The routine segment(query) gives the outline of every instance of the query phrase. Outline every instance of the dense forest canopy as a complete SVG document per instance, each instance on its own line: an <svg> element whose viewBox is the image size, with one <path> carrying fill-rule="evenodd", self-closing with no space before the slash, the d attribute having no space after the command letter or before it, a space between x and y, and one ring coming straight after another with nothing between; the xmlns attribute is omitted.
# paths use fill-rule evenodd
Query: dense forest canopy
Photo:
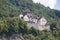
<svg viewBox="0 0 60 40"><path fill-rule="evenodd" d="M46 7L39 3L33 3L33 1L31 0L0 0L0 35L4 34L8 34L9 35L13 33L21 33L25 35L22 35L26 37L24 38L28 38L34 40L60 40L60 11L59 10L51 9L48 7ZM33 13L35 15L40 16L44 16L48 21L50 23L51 29L50 31L44 30L45 31L40 31L33 28L29 29L28 28L26 25L26 21L25 23L22 19L19 18L19 14L23 12L26 8L30 9ZM28 35L27 36L27 34L28 34ZM29 38L30 37L32 38Z"/></svg>
<svg viewBox="0 0 60 40"><path fill-rule="evenodd" d="M56 14L57 10L55 13L55 10L50 9L49 7L45 7L39 3L33 3L33 1L31 0L0 0L0 17L13 17L18 16L22 11L23 13L23 10L27 8L31 10L33 13L33 14L38 15L40 15L41 17L41 15L49 18L53 18L57 17ZM59 12L60 14L60 11Z"/></svg>

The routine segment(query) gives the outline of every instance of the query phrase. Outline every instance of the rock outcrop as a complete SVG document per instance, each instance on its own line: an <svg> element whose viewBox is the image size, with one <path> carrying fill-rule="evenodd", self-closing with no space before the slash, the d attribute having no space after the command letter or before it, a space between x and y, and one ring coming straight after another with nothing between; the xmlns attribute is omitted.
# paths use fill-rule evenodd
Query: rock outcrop
<svg viewBox="0 0 60 40"><path fill-rule="evenodd" d="M11 36L7 37L6 35L0 36L0 40L24 40L23 36L19 34L12 34Z"/></svg>

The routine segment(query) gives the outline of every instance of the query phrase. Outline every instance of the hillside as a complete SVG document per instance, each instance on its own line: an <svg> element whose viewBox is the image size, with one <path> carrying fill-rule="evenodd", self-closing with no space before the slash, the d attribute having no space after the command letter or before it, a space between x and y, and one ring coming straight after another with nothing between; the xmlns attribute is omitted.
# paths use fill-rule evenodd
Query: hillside
<svg viewBox="0 0 60 40"><path fill-rule="evenodd" d="M29 8L33 12L33 14L35 14L35 15L40 15L41 16L41 15L47 17L47 18L54 18L57 17L58 14L56 15L56 13L55 10L53 10L48 7L45 7L42 5L37 3L35 4L35 3L34 4L32 0L0 0L0 17L15 17L15 16L18 16L20 13L23 12L24 9ZM60 13L60 10L59 13ZM57 12L58 13L58 12ZM58 18L59 18L59 17Z"/></svg>
<svg viewBox="0 0 60 40"><path fill-rule="evenodd" d="M34 2L31 0L0 0L0 39L4 37L4 35L6 35L5 39L7 37L8 38L13 34L17 34L17 35L21 34L24 39L25 40L60 40L60 11L59 10L51 9L48 7L46 7L39 3L40 4L36 3L32 3ZM25 22L21 19L18 17L20 13L22 13L26 8L30 9L33 13L33 15L42 16L44 16L48 21L51 27L50 29L52 29L50 31L46 30L40 31L33 28L33 27L29 29L28 28L26 25L26 22Z"/></svg>

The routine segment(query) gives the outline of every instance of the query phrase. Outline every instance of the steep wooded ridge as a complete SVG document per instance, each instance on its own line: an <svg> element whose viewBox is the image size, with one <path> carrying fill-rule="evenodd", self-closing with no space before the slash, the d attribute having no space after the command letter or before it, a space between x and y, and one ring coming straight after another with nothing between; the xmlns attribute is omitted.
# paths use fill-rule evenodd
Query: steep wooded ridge
<svg viewBox="0 0 60 40"><path fill-rule="evenodd" d="M45 7L42 5L37 3L33 3L33 1L31 0L0 0L0 17L12 17L17 16L22 12L23 12L24 9L29 8L33 13L33 14L38 15L42 16L41 15L46 17L49 18L54 18L58 16L58 18L59 18L58 14L59 16L60 11L58 12L55 10L50 9L49 7ZM55 11L56 11L56 12L55 13ZM57 14L57 15L56 16L56 14Z"/></svg>
<svg viewBox="0 0 60 40"><path fill-rule="evenodd" d="M21 40L23 39L23 40L60 40L60 11L59 10L51 9L49 7L46 7L39 3L33 3L33 1L32 0L0 0L0 39L3 39L4 40L4 38L6 39L6 38L9 38L12 37L14 34L17 35L17 37L18 39L17 40L19 40L19 37ZM51 30L50 31L45 30L41 31L34 29L33 27L32 28L28 29L28 27L26 26L26 22L23 21L23 20L19 18L19 14L22 13L24 10L27 9L27 8L30 9L32 11L34 15L37 15L37 16L44 16L48 21L50 24L51 28L50 28ZM16 36L13 37L11 40L13 40L13 38ZM21 36L22 36L22 39L21 39ZM12 36L11 35L12 35ZM10 40L10 39L9 40Z"/></svg>

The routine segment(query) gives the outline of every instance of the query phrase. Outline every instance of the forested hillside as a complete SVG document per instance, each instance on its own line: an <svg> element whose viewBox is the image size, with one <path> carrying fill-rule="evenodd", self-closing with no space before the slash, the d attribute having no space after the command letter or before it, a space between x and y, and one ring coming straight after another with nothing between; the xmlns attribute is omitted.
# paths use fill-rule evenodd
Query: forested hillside
<svg viewBox="0 0 60 40"><path fill-rule="evenodd" d="M14 33L18 34L22 34L23 38L26 40L26 39L33 40L60 40L60 11L59 10L51 9L48 7L46 7L39 3L33 3L33 1L31 0L0 0L0 35L3 36L1 35L6 34L8 36ZM40 31L33 28L29 29L28 28L26 25L26 22L25 22L19 18L19 14L22 13L26 8L27 10L27 8L31 10L32 11L34 15L40 16L44 16L48 21L51 27L50 29L52 29L50 31L44 30L45 31Z"/></svg>
<svg viewBox="0 0 60 40"><path fill-rule="evenodd" d="M38 15L42 16L40 15L50 18L55 18L56 16L56 14L55 15L56 12L59 13L57 11L55 12L56 11L49 8L50 7L45 7L39 3L40 4L36 3L32 3L34 2L31 0L0 0L0 17L13 17L17 16L22 12L23 12L24 9L29 8L33 13L33 14ZM60 11L59 12L60 14Z"/></svg>

